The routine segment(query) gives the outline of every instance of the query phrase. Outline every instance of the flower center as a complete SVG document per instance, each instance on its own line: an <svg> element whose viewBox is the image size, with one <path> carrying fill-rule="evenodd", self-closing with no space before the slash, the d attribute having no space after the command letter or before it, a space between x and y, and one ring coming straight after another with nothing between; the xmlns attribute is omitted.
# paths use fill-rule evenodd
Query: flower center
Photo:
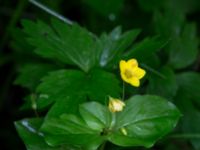
<svg viewBox="0 0 200 150"><path fill-rule="evenodd" d="M133 77L133 75L131 71L127 69L126 69L124 73L125 75L128 79Z"/></svg>

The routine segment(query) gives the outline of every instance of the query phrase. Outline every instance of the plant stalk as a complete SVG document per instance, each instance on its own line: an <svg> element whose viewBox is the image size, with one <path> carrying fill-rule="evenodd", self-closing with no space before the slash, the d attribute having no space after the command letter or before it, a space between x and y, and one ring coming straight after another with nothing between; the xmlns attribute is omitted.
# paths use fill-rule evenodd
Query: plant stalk
<svg viewBox="0 0 200 150"><path fill-rule="evenodd" d="M39 1L33 0L29 0L29 2L41 9L48 13L49 14L53 16L66 23L70 25L74 24L73 23L72 21L68 19L56 12L46 6L41 3L37 2Z"/></svg>

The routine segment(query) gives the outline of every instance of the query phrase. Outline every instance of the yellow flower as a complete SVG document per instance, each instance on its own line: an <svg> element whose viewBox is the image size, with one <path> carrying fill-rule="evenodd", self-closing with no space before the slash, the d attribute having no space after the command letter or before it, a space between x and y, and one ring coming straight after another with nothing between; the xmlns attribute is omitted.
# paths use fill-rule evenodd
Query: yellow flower
<svg viewBox="0 0 200 150"><path fill-rule="evenodd" d="M146 73L142 68L138 67L138 63L136 59L131 59L127 61L127 62L123 60L121 60L119 65L120 69L120 73L123 80L128 83L136 87L139 87L140 85L140 79L143 78Z"/></svg>
<svg viewBox="0 0 200 150"><path fill-rule="evenodd" d="M121 100L110 97L109 98L109 103L108 107L111 112L117 112L122 111L124 106L125 106L125 103L122 101Z"/></svg>

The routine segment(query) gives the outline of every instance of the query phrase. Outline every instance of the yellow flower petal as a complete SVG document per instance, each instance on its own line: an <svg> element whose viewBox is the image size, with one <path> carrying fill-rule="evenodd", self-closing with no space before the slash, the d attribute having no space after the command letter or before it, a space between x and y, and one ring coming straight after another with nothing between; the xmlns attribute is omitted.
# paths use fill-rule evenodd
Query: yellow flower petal
<svg viewBox="0 0 200 150"><path fill-rule="evenodd" d="M132 73L130 72L126 72L129 70L126 69L122 71L121 72L121 76L124 81L128 83L129 83L131 76L132 78ZM130 73L130 74L129 75L129 73ZM129 78L129 76L130 76L130 77Z"/></svg>
<svg viewBox="0 0 200 150"><path fill-rule="evenodd" d="M125 64L127 64L126 61L122 60L121 59L120 63L119 67L120 65L120 69L121 71L125 70L125 69L127 65Z"/></svg>
<svg viewBox="0 0 200 150"><path fill-rule="evenodd" d="M140 86L140 82L138 78L134 77L130 79L129 82L130 84L136 87L139 87Z"/></svg>
<svg viewBox="0 0 200 150"><path fill-rule="evenodd" d="M143 78L146 73L147 72L143 69L138 67L135 71L135 77L136 75L139 79Z"/></svg>
<svg viewBox="0 0 200 150"><path fill-rule="evenodd" d="M131 59L127 61L127 64L129 68L133 68L138 67L138 63L136 59Z"/></svg>

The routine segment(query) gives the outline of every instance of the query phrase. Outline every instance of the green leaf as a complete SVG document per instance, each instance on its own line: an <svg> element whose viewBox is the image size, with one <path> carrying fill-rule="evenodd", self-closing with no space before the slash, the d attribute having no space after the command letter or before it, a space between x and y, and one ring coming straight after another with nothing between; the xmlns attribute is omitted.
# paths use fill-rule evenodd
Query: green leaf
<svg viewBox="0 0 200 150"><path fill-rule="evenodd" d="M121 29L120 27L116 27L109 35L105 34L105 33L101 35L99 42L100 42L101 48L102 50L99 56L100 61L99 62L101 66L105 66L112 61L116 59L116 57L121 57L122 52L126 50L132 43L136 38L140 32L140 30L136 30L138 29L128 31L123 34L121 34ZM118 59L117 60L118 62Z"/></svg>
<svg viewBox="0 0 200 150"><path fill-rule="evenodd" d="M196 28L194 24L186 24L182 32L178 37L174 37L171 41L169 46L170 54L169 62L174 68L179 69L184 68L192 64L197 59L198 49L198 39L196 35Z"/></svg>
<svg viewBox="0 0 200 150"><path fill-rule="evenodd" d="M144 96L135 96L126 101L126 105L123 111L113 114L109 111L108 107L103 105L96 102L91 102L85 103L80 105L79 109L80 113L80 117L78 116L68 114L64 114L59 117L53 118L47 118L42 126L41 130L44 132L47 143L53 146L57 146L61 144L67 144L78 145L83 148L94 150L103 142L107 139L108 140L113 143L120 146L142 146L149 147L153 145L156 141L165 135L174 128L180 116L180 112L178 110L173 104L158 96L153 96L148 95ZM120 130L123 129L127 131L127 135L123 135Z"/></svg>
<svg viewBox="0 0 200 150"><path fill-rule="evenodd" d="M24 54L26 55L33 56L33 47L29 44L28 43L25 38L26 36L26 35L22 30L18 28L14 28L13 30L12 28L11 35L12 37L11 46L14 50L14 51L18 52L15 54L17 54L20 55L18 54L24 55ZM27 50L28 48L28 52ZM26 59L25 57L24 59Z"/></svg>
<svg viewBox="0 0 200 150"><path fill-rule="evenodd" d="M87 79L85 84L87 87L87 91L90 98L90 100L105 103L108 96L116 97L120 97L120 95L121 91L122 91L120 86L119 85L119 81L113 73L110 73L100 69L96 69L89 72L91 73L87 75Z"/></svg>
<svg viewBox="0 0 200 150"><path fill-rule="evenodd" d="M37 90L42 96L37 101L39 106L42 105L43 107L50 104L51 103L56 102L55 106L52 107L51 111L52 114L59 114L62 112L68 112L73 113L71 112L76 112L78 105L79 104L85 101L86 101L86 97L88 96L90 100L97 101L104 103L106 99L108 96L119 97L121 90L119 86L119 82L113 74L100 70L96 69L98 70L93 70L86 74L83 72L75 70L61 70L53 72L52 72L47 76L43 79L43 81L39 86Z"/></svg>
<svg viewBox="0 0 200 150"><path fill-rule="evenodd" d="M185 17L182 13L178 12L170 11L166 11L166 12L162 14L158 12L155 13L155 25L158 33L162 35L165 38L170 38L169 45L168 43L167 50L169 54L169 63L176 69L181 69L186 67L192 64L196 60L198 52L198 40L196 34L196 28L195 24L189 24L185 23Z"/></svg>
<svg viewBox="0 0 200 150"><path fill-rule="evenodd" d="M101 135L101 134L104 130L106 128L110 127L111 119L111 114L108 109L108 108L99 103L95 102L89 102L80 105L79 109L81 117L79 115L77 116L70 114L64 114L59 116L61 117L56 117L46 118L43 125L42 126L41 131L45 132L44 133L44 136L48 144L49 144L53 146L57 146L61 144L70 144L79 146L81 148L89 150L96 150L99 146L104 141L106 137Z"/></svg>
<svg viewBox="0 0 200 150"><path fill-rule="evenodd" d="M158 32L156 33L160 35L164 38L168 39L173 40L173 37L179 37L182 30L182 26L184 25L185 17L182 13L178 12L175 13L174 10L169 9L169 10L162 12L156 11L154 14L154 18L155 24L154 22L155 30Z"/></svg>
<svg viewBox="0 0 200 150"><path fill-rule="evenodd" d="M26 146L27 150L60 150L64 150L63 148L59 147L52 147L48 145L45 141L43 137L43 133L39 132L39 129L43 121L42 119L26 119L19 121L15 122L15 126L19 134ZM67 150L66 148L65 150Z"/></svg>
<svg viewBox="0 0 200 150"><path fill-rule="evenodd" d="M96 47L96 43L93 35L86 30L87 29L82 28L76 24L71 25L71 26L63 23L57 20L53 20L52 23L52 27L51 27L44 23L40 21L35 22L27 21L23 21L24 31L29 37L28 42L32 45L36 47L36 53L46 58L48 58L55 59L67 64L74 64L81 68L83 70L87 72L90 68L94 66L96 62L96 56L95 51Z"/></svg>
<svg viewBox="0 0 200 150"><path fill-rule="evenodd" d="M133 45L131 49L125 53L125 59L136 58L138 61L143 62L147 61L149 57L150 57L163 47L165 46L167 42L163 40L158 39L157 37L152 37L154 38L146 38L142 41L134 45Z"/></svg>
<svg viewBox="0 0 200 150"><path fill-rule="evenodd" d="M177 86L175 74L174 74L173 70L168 67L164 67L159 70L160 75L161 74L165 76L161 77L153 74L149 76L149 84L147 88L147 92L151 94L155 94L166 97L167 98L173 98L171 97L175 96L178 86Z"/></svg>
<svg viewBox="0 0 200 150"><path fill-rule="evenodd" d="M96 130L103 131L104 128L108 128L110 126L111 122L111 115L108 109L104 106L96 102L90 102L88 103L87 103L80 105L80 113L83 118L87 124L90 128Z"/></svg>
<svg viewBox="0 0 200 150"><path fill-rule="evenodd" d="M22 86L27 88L31 91L34 92L36 88L41 81L40 81L42 77L46 75L47 73L56 69L56 66L48 64L40 63L32 63L28 64L28 63L26 64L20 68L19 73L20 73L18 77L16 79L14 83Z"/></svg>
<svg viewBox="0 0 200 150"><path fill-rule="evenodd" d="M63 144L68 144L77 145L86 149L91 150L96 150L98 146L102 143L103 139L103 138L99 136L99 131L94 130L90 129L87 125L83 120L79 118L74 115L70 115L64 114L59 118L53 118L45 120L44 124L43 124L41 129L44 133L44 136L48 144L52 145L53 146L57 146Z"/></svg>
<svg viewBox="0 0 200 150"><path fill-rule="evenodd" d="M54 118L58 117L63 114L65 113L76 114L78 111L78 105L81 103L86 101L87 100L86 96L81 95L73 94L74 95L66 96L66 98L60 99L58 99L55 103L48 111L48 112L46 116L46 118Z"/></svg>
<svg viewBox="0 0 200 150"><path fill-rule="evenodd" d="M60 70L56 71L49 73L49 75L43 78L42 83L38 86L37 91L39 94L40 92L39 98L37 101L38 108L39 107L45 107L52 103L56 102L61 103L56 105L60 106L58 105L63 104L63 101L69 102L69 106L67 104L66 107L67 107L72 106L72 110L75 107L77 107L77 104L83 100L79 101L76 100L76 98L74 102L71 102L71 98L76 92L76 96L79 97L81 97L84 93L84 91L83 86L85 82L85 76L83 72L76 70ZM75 105L70 105L70 102L74 104Z"/></svg>
<svg viewBox="0 0 200 150"><path fill-rule="evenodd" d="M117 145L124 146L141 146L150 147L159 139L165 135L174 128L180 116L180 113L178 109L171 103L164 99L160 97L156 96L144 95L146 96L137 96L131 97L127 102L126 100L126 105L123 111L118 113L116 116L116 119L115 132L108 137L111 142ZM127 131L127 135L123 135L120 131L121 128L123 128Z"/></svg>
<svg viewBox="0 0 200 150"><path fill-rule="evenodd" d="M177 74L176 78L177 80L178 86L179 84L179 89L180 93L184 93L184 95L185 95L199 104L200 104L200 93L199 95L200 91L200 87L199 89L200 81L200 74L196 72L185 72Z"/></svg>

